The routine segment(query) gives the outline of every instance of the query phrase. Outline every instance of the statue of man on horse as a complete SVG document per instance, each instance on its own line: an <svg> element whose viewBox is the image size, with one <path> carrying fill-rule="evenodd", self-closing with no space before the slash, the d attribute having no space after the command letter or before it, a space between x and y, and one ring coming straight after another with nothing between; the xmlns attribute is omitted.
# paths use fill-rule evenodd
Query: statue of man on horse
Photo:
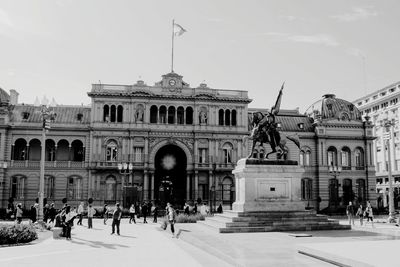
<svg viewBox="0 0 400 267"><path fill-rule="evenodd" d="M277 158L280 159L288 153L286 146L286 139L287 139L293 142L300 148L300 144L297 138L290 136L283 135L284 139L281 138L281 135L278 129L278 125L276 121L276 117L280 110L280 106L283 92L284 84L283 83L274 106L272 107L270 112L265 115L263 113L259 112L254 113L251 120L249 124L252 128L249 139L253 140L251 151L247 158L252 157L256 144L258 141L262 147L264 143L269 143L271 147L272 151L266 154L266 158L272 154L277 153Z"/></svg>

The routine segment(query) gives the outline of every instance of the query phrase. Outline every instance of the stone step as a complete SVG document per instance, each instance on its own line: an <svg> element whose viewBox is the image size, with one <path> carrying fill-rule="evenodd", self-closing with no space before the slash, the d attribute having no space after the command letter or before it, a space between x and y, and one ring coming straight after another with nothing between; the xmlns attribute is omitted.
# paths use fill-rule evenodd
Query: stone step
<svg viewBox="0 0 400 267"><path fill-rule="evenodd" d="M301 226L328 225L336 225L340 224L337 222L333 222L327 221L319 222L312 221L308 222L258 222L254 223L244 222L228 222L225 224L226 228L237 227L263 227L267 226L278 227L284 226L282 227L291 226Z"/></svg>
<svg viewBox="0 0 400 267"><path fill-rule="evenodd" d="M284 232L289 231L287 232L294 231L308 231L331 230L350 230L351 228L350 226L337 224L339 225L310 225L294 226L266 227L235 227L223 228L219 228L219 232L222 233L239 233L260 232Z"/></svg>
<svg viewBox="0 0 400 267"><path fill-rule="evenodd" d="M253 212L239 212L227 211L224 213L220 214L216 214L215 216L234 217L267 217L271 218L280 217L284 217L288 218L295 217L300 217L315 216L316 214L315 212L303 211L296 211L290 212L286 211L282 212Z"/></svg>
<svg viewBox="0 0 400 267"><path fill-rule="evenodd" d="M270 221L326 221L328 218L325 216L320 216L312 215L297 217L255 217L254 216L248 217L233 217L229 216L215 215L214 217L210 217L218 220L222 220L234 222L249 222Z"/></svg>

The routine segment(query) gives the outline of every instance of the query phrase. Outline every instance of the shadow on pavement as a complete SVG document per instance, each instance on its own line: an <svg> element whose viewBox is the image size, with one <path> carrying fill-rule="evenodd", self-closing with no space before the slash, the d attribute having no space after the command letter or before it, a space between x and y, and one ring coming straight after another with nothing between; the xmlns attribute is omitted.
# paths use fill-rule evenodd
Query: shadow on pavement
<svg viewBox="0 0 400 267"><path fill-rule="evenodd" d="M87 240L79 238L74 237L71 241L71 243L74 243L80 245L87 245L92 247L99 248L103 247L109 249L117 249L117 247L128 248L129 246L118 244L113 244L105 243L101 241L95 241ZM79 240L84 242L78 242L75 240Z"/></svg>

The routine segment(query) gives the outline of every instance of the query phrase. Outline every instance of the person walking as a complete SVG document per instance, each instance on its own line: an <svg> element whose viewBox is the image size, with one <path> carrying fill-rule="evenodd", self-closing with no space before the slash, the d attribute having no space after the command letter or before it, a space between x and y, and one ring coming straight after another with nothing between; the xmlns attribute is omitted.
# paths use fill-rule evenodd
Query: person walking
<svg viewBox="0 0 400 267"><path fill-rule="evenodd" d="M141 209L142 210L143 222L144 224L147 223L147 218L146 220L148 213L148 208L146 202L144 202Z"/></svg>
<svg viewBox="0 0 400 267"><path fill-rule="evenodd" d="M175 225L176 214L174 209L170 203L167 203L167 218L170 225L172 234L172 238L173 238L175 237L174 232L175 234L174 223Z"/></svg>
<svg viewBox="0 0 400 267"><path fill-rule="evenodd" d="M122 216L122 210L120 208L120 204L118 203L116 203L116 208L113 213L112 230L112 231L111 235L115 233L115 225L117 229L117 234L120 235L120 223Z"/></svg>
<svg viewBox="0 0 400 267"><path fill-rule="evenodd" d="M79 219L77 223L77 225L82 225L83 214L84 210L84 203L82 202L81 201L79 207L78 205L77 215Z"/></svg>
<svg viewBox="0 0 400 267"><path fill-rule="evenodd" d="M356 214L357 217L358 215L360 222L360 226L363 226L363 222L364 212L362 205L360 204Z"/></svg>
<svg viewBox="0 0 400 267"><path fill-rule="evenodd" d="M18 203L16 207L16 220L17 224L20 224L22 221L22 217L23 213L22 208L22 204L20 203Z"/></svg>
<svg viewBox="0 0 400 267"><path fill-rule="evenodd" d="M50 207L48 211L49 224L54 224L54 221L57 214L57 212L55 208L55 204L53 202L50 206Z"/></svg>
<svg viewBox="0 0 400 267"><path fill-rule="evenodd" d="M49 204L46 203L43 210L43 219L44 223L47 223L47 221L49 217Z"/></svg>
<svg viewBox="0 0 400 267"><path fill-rule="evenodd" d="M67 206L65 210L65 220L64 225L65 223L65 236L67 240L71 240L71 229L73 225L73 221L77 215L77 214L73 209L72 212L70 206Z"/></svg>
<svg viewBox="0 0 400 267"><path fill-rule="evenodd" d="M153 213L153 223L157 223L158 209L158 207L155 203Z"/></svg>
<svg viewBox="0 0 400 267"><path fill-rule="evenodd" d="M353 206L351 201L350 201L348 206L346 208L346 213L348 217L349 221L349 225L353 225L354 227L354 206Z"/></svg>
<svg viewBox="0 0 400 267"><path fill-rule="evenodd" d="M104 204L103 211L103 222L105 226L108 219L108 208L107 204Z"/></svg>
<svg viewBox="0 0 400 267"><path fill-rule="evenodd" d="M92 223L94 214L96 213L95 209L93 208L91 204L89 204L88 209L87 215L88 217L88 228L91 229L93 228L93 224Z"/></svg>
<svg viewBox="0 0 400 267"><path fill-rule="evenodd" d="M367 205L367 206L365 210L365 216L367 219L366 225L370 220L373 228L374 228L373 215L373 211L370 203L368 200Z"/></svg>
<svg viewBox="0 0 400 267"><path fill-rule="evenodd" d="M31 206L30 213L30 215L31 223L35 223L37 220L37 215L38 203L35 203L35 204Z"/></svg>
<svg viewBox="0 0 400 267"><path fill-rule="evenodd" d="M135 208L134 204L132 204L129 210L130 218L129 222L131 225L132 220L136 225L135 216Z"/></svg>

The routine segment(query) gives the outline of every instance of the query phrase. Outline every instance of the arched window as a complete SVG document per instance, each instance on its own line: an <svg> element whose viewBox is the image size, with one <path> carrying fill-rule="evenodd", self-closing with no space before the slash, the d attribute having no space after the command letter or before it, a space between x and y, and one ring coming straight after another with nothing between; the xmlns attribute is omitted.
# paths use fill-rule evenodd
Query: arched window
<svg viewBox="0 0 400 267"><path fill-rule="evenodd" d="M229 143L225 143L222 148L223 149L223 153L224 161L225 164L232 163L232 158L233 146Z"/></svg>
<svg viewBox="0 0 400 267"><path fill-rule="evenodd" d="M230 110L226 110L225 113L225 124L226 126L230 126L231 121L230 118L231 114Z"/></svg>
<svg viewBox="0 0 400 267"><path fill-rule="evenodd" d="M78 176L72 176L68 178L67 189L67 199L70 200L78 200L82 198L82 178Z"/></svg>
<svg viewBox="0 0 400 267"><path fill-rule="evenodd" d="M158 111L158 110L157 106L153 105L152 107L151 105L150 112L150 123L157 123Z"/></svg>
<svg viewBox="0 0 400 267"><path fill-rule="evenodd" d="M307 150L305 154L304 165L306 166L310 166L310 162L311 152L310 150Z"/></svg>
<svg viewBox="0 0 400 267"><path fill-rule="evenodd" d="M71 154L70 159L71 157L72 161L84 161L84 149L82 141L78 140L74 140L71 144Z"/></svg>
<svg viewBox="0 0 400 267"><path fill-rule="evenodd" d="M231 124L232 126L236 126L237 124L237 117L236 113L237 114L236 110L232 110L231 116L232 116Z"/></svg>
<svg viewBox="0 0 400 267"><path fill-rule="evenodd" d="M11 197L15 199L23 199L25 198L26 188L25 189L26 181L26 177L21 175L17 175L12 177L11 178Z"/></svg>
<svg viewBox="0 0 400 267"><path fill-rule="evenodd" d="M27 141L24 139L20 138L15 141L15 144L13 150L13 160L27 160Z"/></svg>
<svg viewBox="0 0 400 267"><path fill-rule="evenodd" d="M103 110L103 121L105 122L109 122L110 120L110 110L108 105L104 105Z"/></svg>
<svg viewBox="0 0 400 267"><path fill-rule="evenodd" d="M167 120L167 110L165 106L161 106L159 110L159 123L167 123L166 118Z"/></svg>
<svg viewBox="0 0 400 267"><path fill-rule="evenodd" d="M168 124L174 124L175 122L175 108L174 106L170 106L168 109Z"/></svg>
<svg viewBox="0 0 400 267"><path fill-rule="evenodd" d="M327 165L330 166L337 166L337 150L336 148L331 146L331 147L328 148L327 153Z"/></svg>
<svg viewBox="0 0 400 267"><path fill-rule="evenodd" d="M53 176L46 175L44 178L45 179L44 190L44 197L50 199L48 198L53 199L54 197L54 195L55 181Z"/></svg>
<svg viewBox="0 0 400 267"><path fill-rule="evenodd" d="M186 124L190 125L193 124L193 111L192 107L187 107L186 110Z"/></svg>
<svg viewBox="0 0 400 267"><path fill-rule="evenodd" d="M118 146L116 142L115 141L111 141L107 144L106 149L106 161L110 162L114 162L117 161L118 153Z"/></svg>
<svg viewBox="0 0 400 267"><path fill-rule="evenodd" d="M69 144L67 140L63 139L63 140L58 141L57 145L56 156L55 155L56 161L68 161L70 160L69 155L70 157L70 151Z"/></svg>
<svg viewBox="0 0 400 267"><path fill-rule="evenodd" d="M303 178L301 181L301 198L304 200L311 200L312 198L312 179L308 178Z"/></svg>
<svg viewBox="0 0 400 267"><path fill-rule="evenodd" d="M177 110L177 123L180 124L184 124L184 108L182 107L178 107Z"/></svg>
<svg viewBox="0 0 400 267"><path fill-rule="evenodd" d="M363 149L358 147L358 148L355 149L355 163L356 167L364 167L364 153Z"/></svg>
<svg viewBox="0 0 400 267"><path fill-rule="evenodd" d="M41 157L41 143L38 139L34 139L29 142L29 157L28 155L29 160L36 161L40 161Z"/></svg>
<svg viewBox="0 0 400 267"><path fill-rule="evenodd" d="M300 150L299 155L299 164L300 166L304 166L304 160L305 152L302 150Z"/></svg>
<svg viewBox="0 0 400 267"><path fill-rule="evenodd" d="M45 149L46 151L45 156L45 160L48 161L54 161L55 159L55 142L53 140L49 139L46 140L46 145Z"/></svg>
<svg viewBox="0 0 400 267"><path fill-rule="evenodd" d="M118 105L117 110L117 122L122 122L123 120L123 107L122 105Z"/></svg>
<svg viewBox="0 0 400 267"><path fill-rule="evenodd" d="M351 167L351 153L349 148L347 147L343 147L341 153L341 165L343 169L350 169Z"/></svg>
<svg viewBox="0 0 400 267"><path fill-rule="evenodd" d="M222 182L222 198L223 202L228 203L232 201L233 201L233 196L235 195L231 193L234 192L233 179L230 177L228 176L224 178Z"/></svg>
<svg viewBox="0 0 400 267"><path fill-rule="evenodd" d="M105 200L108 201L116 201L116 180L114 176L110 176L106 178L105 185Z"/></svg>
<svg viewBox="0 0 400 267"><path fill-rule="evenodd" d="M218 115L219 113L218 119L219 117L219 125L222 125L220 126L224 125L224 110L222 109L220 109Z"/></svg>
<svg viewBox="0 0 400 267"><path fill-rule="evenodd" d="M114 105L112 105L110 109L110 121L112 122L116 122L116 106Z"/></svg>

